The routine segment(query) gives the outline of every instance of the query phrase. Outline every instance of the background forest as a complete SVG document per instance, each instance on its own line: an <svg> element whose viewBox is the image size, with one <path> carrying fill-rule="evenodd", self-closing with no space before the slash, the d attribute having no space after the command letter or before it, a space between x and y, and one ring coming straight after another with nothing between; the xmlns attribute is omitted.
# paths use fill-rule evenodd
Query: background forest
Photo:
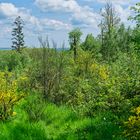
<svg viewBox="0 0 140 140"><path fill-rule="evenodd" d="M24 35L22 32L24 25L21 17L16 17L14 24L15 26L12 32L12 50L0 50L0 139L3 140L128 140L140 140L140 3L137 3L135 7L131 7L131 8L135 15L128 19L133 21L137 24L133 28L127 27L122 23L111 3L107 3L102 13L102 20L99 25L100 33L96 38L91 34L87 35L84 41L81 41L82 32L81 32L80 28L75 28L68 34L69 38L70 49L65 48L64 43L61 48L54 42L49 43L49 39L40 37L39 36L40 48L35 48L25 47L24 40Z"/></svg>

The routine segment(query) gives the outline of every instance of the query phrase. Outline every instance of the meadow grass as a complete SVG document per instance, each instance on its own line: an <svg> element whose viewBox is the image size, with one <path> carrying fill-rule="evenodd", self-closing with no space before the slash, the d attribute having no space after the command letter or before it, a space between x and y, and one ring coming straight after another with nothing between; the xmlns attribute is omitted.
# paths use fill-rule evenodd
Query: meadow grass
<svg viewBox="0 0 140 140"><path fill-rule="evenodd" d="M120 128L112 123L111 116L109 120L106 114L106 120L105 118L104 120L105 114L100 114L93 118L80 117L76 114L70 109L66 107L62 106L58 107L57 106L52 104L47 104L43 116L39 121L35 122L29 122L27 113L18 106L15 110L16 110L17 115L5 122L0 122L0 139L3 140L102 140L102 139L106 140L110 140L112 139L116 140L120 140L123 138L116 137L115 136Z"/></svg>

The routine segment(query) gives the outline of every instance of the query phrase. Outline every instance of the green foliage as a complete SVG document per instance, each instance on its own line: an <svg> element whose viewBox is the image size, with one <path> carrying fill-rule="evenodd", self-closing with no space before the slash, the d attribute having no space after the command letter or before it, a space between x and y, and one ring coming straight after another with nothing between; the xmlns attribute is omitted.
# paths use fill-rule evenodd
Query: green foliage
<svg viewBox="0 0 140 140"><path fill-rule="evenodd" d="M47 45L42 48L34 50L33 51L30 55L35 54L37 54L32 57L32 64L27 71L27 77L29 77L29 87L33 90L37 90L42 93L43 97L50 101L54 102L58 100L54 98L57 96L57 92L59 92L61 80L63 73L64 66L66 62L64 62L64 52L58 52L55 48L53 49L49 49Z"/></svg>
<svg viewBox="0 0 140 140"><path fill-rule="evenodd" d="M140 34L140 27L135 27L132 33L132 35L131 40L134 45L133 48L139 55L140 53L140 44L139 46L140 42L139 38Z"/></svg>
<svg viewBox="0 0 140 140"><path fill-rule="evenodd" d="M6 70L11 71L16 71L18 72L19 70L22 71L20 70L24 68L29 64L30 60L30 59L27 53L26 54L26 50L25 52L24 50L22 54L20 54L13 50L14 51L3 51L1 52L0 50L0 70L2 71Z"/></svg>
<svg viewBox="0 0 140 140"><path fill-rule="evenodd" d="M61 105L59 108L52 104L48 104L45 108L45 117L41 120L37 122L30 122L26 120L28 120L28 116L27 115L24 111L17 108L17 115L16 119L11 122L3 123L1 122L0 128L1 132L0 138L5 140L6 139L17 140L15 139L30 140L38 139L43 140L47 139L50 140L52 139L57 140L62 140L64 139L69 140L73 139L74 140L89 140L94 139L98 140L102 139L106 140L111 139L115 140L120 138L124 139L118 135L121 130L118 126L113 123L114 122L114 118L113 114L110 113L106 114L98 114L96 117L92 118L80 118L70 109Z"/></svg>
<svg viewBox="0 0 140 140"><path fill-rule="evenodd" d="M26 101L26 103L24 103L23 107L27 114L28 114L28 118L30 121L30 122L34 121L32 122L37 122L42 119L42 118L44 114L43 115L46 106L45 101L43 101L41 97L38 97L40 96L35 94L37 93L32 93L32 97L31 95L29 96L25 99Z"/></svg>
<svg viewBox="0 0 140 140"><path fill-rule="evenodd" d="M99 49L99 44L97 40L96 40L92 34L88 34L86 37L85 41L82 43L82 49L86 51L92 51L94 54L98 53L100 48Z"/></svg>
<svg viewBox="0 0 140 140"><path fill-rule="evenodd" d="M116 39L117 35L117 28L119 24L120 20L120 19L117 15L113 6L111 3L108 3L104 6L106 7L102 10L103 12L101 13L102 19L101 24L100 22L99 26L101 30L100 38L101 42L101 53L103 57L103 59L110 61L111 59L111 61L115 59L117 52L117 43Z"/></svg>
<svg viewBox="0 0 140 140"><path fill-rule="evenodd" d="M73 29L70 33L69 31L69 40L71 48L72 50L75 45L75 48L78 44L79 46L80 40L82 33L79 28L77 28Z"/></svg>
<svg viewBox="0 0 140 140"><path fill-rule="evenodd" d="M130 19L136 22L136 26L133 31L132 34L132 40L131 40L135 45L136 43L135 50L137 50L139 54L140 50L140 44L139 46L140 42L139 39L140 33L140 29L139 31L140 27L140 3L138 3L140 2L136 3L136 5L131 7L131 11L132 10L134 14L133 15L135 16L130 16Z"/></svg>
<svg viewBox="0 0 140 140"><path fill-rule="evenodd" d="M18 121L13 123L7 122L9 123L3 124L1 122L0 130L1 128L1 132L0 139L7 140L7 139L14 140L43 140L47 139L47 137L45 131L44 125L41 123L36 123L34 124L26 122L22 120L23 121Z"/></svg>
<svg viewBox="0 0 140 140"><path fill-rule="evenodd" d="M117 34L117 45L118 51L125 52L129 52L130 50L130 46L132 35L132 31L129 26L126 30L124 23L123 25L122 23L118 29Z"/></svg>
<svg viewBox="0 0 140 140"><path fill-rule="evenodd" d="M72 51L62 49L58 51L56 43L52 42L52 46L49 42L47 37L45 40L39 38L41 48L32 48L24 49L21 54L13 50L7 51L0 51L0 117L1 121L0 128L0 139L11 139L32 140L36 139L47 140L94 140L114 140L139 139L139 123L140 87L140 57L139 52L140 40L139 42L140 35L138 26L132 29L126 28L124 24L119 25L119 19L113 7L109 2L106 6L102 14L103 19L100 25L101 33L96 39L92 34L88 34L84 42L82 44L80 40L82 33L78 27L69 33L69 42ZM129 110L132 108L135 108L132 116ZM21 51L21 45L17 48L20 53ZM24 100L19 100L25 96ZM135 12L139 14L139 10ZM138 21L138 17L134 19ZM127 122L125 119L129 118Z"/></svg>
<svg viewBox="0 0 140 140"><path fill-rule="evenodd" d="M0 120L4 121L10 119L11 117L16 115L15 111L14 113L14 108L20 101L24 96L24 94L20 93L21 94L17 93L17 83L15 79L13 79L13 73L4 72L0 72Z"/></svg>
<svg viewBox="0 0 140 140"><path fill-rule="evenodd" d="M125 128L124 134L128 139L135 140L139 140L140 136L140 107L135 108L132 112L135 114L131 116L130 116L128 120L128 122L127 120L124 124Z"/></svg>
<svg viewBox="0 0 140 140"><path fill-rule="evenodd" d="M77 47L79 46L80 42L80 40L82 33L79 28L77 28L73 29L70 33L69 31L69 37L70 49L73 50L74 54L74 60L76 60L77 54Z"/></svg>
<svg viewBox="0 0 140 140"><path fill-rule="evenodd" d="M140 3L138 3L140 2L136 3L136 5L131 7L131 10L133 10L135 14L135 16L133 18L131 15L130 19L136 21L138 27L140 24Z"/></svg>

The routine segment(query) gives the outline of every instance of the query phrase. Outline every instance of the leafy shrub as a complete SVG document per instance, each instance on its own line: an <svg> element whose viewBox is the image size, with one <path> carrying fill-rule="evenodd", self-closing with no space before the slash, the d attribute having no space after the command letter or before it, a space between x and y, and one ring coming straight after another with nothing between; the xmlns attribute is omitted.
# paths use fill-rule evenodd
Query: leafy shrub
<svg viewBox="0 0 140 140"><path fill-rule="evenodd" d="M18 94L17 93L17 84L15 80L13 80L13 74L8 72L0 72L0 120L6 120L16 114L13 109L14 109L14 106L24 97L22 93Z"/></svg>
<svg viewBox="0 0 140 140"><path fill-rule="evenodd" d="M3 52L5 51L2 52L4 53L0 52L1 53L0 60L0 70L4 71L5 70L7 69L8 71L12 71L16 70L17 71L22 69L25 68L30 60L27 53L25 51L22 53L21 54L16 52L17 51L9 51L5 52L7 51Z"/></svg>
<svg viewBox="0 0 140 140"><path fill-rule="evenodd" d="M139 140L140 136L140 106L136 108L132 111L134 114L135 115L130 116L128 120L128 122L127 120L124 124L125 128L124 134L126 138L133 140Z"/></svg>

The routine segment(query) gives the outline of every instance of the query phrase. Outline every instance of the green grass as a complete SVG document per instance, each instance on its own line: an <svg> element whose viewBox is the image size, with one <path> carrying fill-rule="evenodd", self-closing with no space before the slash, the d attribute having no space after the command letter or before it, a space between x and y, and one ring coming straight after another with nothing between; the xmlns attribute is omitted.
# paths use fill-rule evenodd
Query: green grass
<svg viewBox="0 0 140 140"><path fill-rule="evenodd" d="M0 123L0 140L113 140L111 139L118 140L122 140L124 139L115 136L116 132L120 131L119 130L119 127L113 124L112 120L111 120L108 115L107 121L103 119L104 115L98 115L94 118L90 119L91 118L81 118L76 115L73 111L63 106L59 107L56 106L52 104L47 104L46 107L43 117L37 122L29 122L28 117L24 110L19 109L19 108L20 107L16 108L17 115L9 121Z"/></svg>

